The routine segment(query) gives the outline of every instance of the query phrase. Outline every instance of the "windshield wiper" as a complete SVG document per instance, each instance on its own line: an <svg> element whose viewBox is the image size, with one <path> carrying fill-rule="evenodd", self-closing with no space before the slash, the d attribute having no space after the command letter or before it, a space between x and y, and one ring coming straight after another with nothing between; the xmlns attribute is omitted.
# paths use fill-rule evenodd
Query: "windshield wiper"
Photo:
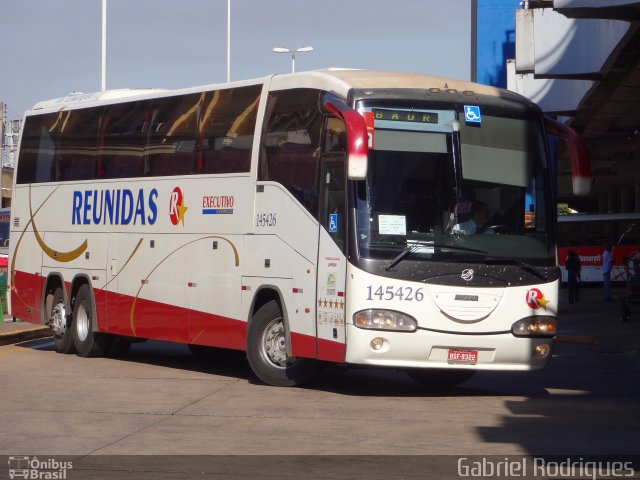
<svg viewBox="0 0 640 480"><path fill-rule="evenodd" d="M423 246L432 247L445 248L481 254L487 254L487 251L466 247L431 241L408 240L407 245L400 254L399 254L384 267L385 271L388 271L396 265L408 255L416 250L420 247L425 247Z"/></svg>
<svg viewBox="0 0 640 480"><path fill-rule="evenodd" d="M517 266L523 270L533 275L542 280L547 280L547 278L536 270L534 267L523 261L519 259L510 257L487 257L485 260L487 264L512 264Z"/></svg>

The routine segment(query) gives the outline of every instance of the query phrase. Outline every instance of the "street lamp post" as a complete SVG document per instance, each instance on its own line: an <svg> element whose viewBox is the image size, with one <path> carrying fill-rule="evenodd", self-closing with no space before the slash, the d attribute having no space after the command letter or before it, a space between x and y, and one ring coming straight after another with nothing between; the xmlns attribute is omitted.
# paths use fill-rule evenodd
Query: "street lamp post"
<svg viewBox="0 0 640 480"><path fill-rule="evenodd" d="M306 47L302 47L297 49L293 49L278 47L273 48L273 52L280 53L291 53L292 59L292 73L295 73L295 56L298 52L302 53L306 52L310 52L314 50L310 45Z"/></svg>
<svg viewBox="0 0 640 480"><path fill-rule="evenodd" d="M101 71L101 91L106 91L106 61L107 23L107 0L102 0L102 33L101 58L102 62Z"/></svg>

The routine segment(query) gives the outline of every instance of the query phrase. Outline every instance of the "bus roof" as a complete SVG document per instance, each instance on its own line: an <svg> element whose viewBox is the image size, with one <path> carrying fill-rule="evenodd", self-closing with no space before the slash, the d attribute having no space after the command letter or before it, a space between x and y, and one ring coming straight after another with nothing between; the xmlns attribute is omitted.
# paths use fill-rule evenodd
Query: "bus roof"
<svg viewBox="0 0 640 480"><path fill-rule="evenodd" d="M298 83L306 77L310 80L314 80L320 83L333 83L334 88L330 89L345 97L351 89L388 89L401 88L430 89L435 88L443 90L452 89L462 92L467 91L492 96L498 96L503 90L493 87L460 80L417 73L365 70L341 68L330 68L330 69L311 71L294 74L282 75L274 77L272 83L278 88L280 83Z"/></svg>
<svg viewBox="0 0 640 480"><path fill-rule="evenodd" d="M55 107L62 108L88 103L99 102L103 102L107 103L111 101L121 99L153 93L167 92L169 90L152 88L146 89L117 89L100 92L88 93L74 92L66 96L47 100L36 103L31 110L41 110L55 108Z"/></svg>
<svg viewBox="0 0 640 480"><path fill-rule="evenodd" d="M62 97L39 102L27 114L41 113L43 110L56 111L93 105L116 103L127 100L152 98L201 92L210 90L260 84L270 81L270 87L273 91L294 88L316 88L334 92L346 99L351 89L424 89L455 90L459 92L471 92L495 97L504 95L505 91L497 88L461 80L415 73L365 70L340 68L327 69L277 75L250 80L221 84L213 84L176 90L162 89L120 89L86 94L75 93ZM510 92L515 97L525 98Z"/></svg>

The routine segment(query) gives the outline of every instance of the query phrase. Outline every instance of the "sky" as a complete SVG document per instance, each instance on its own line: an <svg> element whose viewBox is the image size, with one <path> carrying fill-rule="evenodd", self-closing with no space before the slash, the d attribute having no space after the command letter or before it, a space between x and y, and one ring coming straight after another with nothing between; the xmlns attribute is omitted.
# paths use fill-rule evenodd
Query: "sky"
<svg viewBox="0 0 640 480"><path fill-rule="evenodd" d="M315 51L296 55L296 71L341 67L418 72L468 80L470 76L470 0L231 0L231 81L291 72L291 54L272 53L274 47L296 48L312 46ZM107 89L156 87L173 89L225 82L227 69L227 0L107 0ZM101 0L0 0L0 102L6 103L8 118L17 119L38 101L64 96L72 92L95 92L101 89Z"/></svg>

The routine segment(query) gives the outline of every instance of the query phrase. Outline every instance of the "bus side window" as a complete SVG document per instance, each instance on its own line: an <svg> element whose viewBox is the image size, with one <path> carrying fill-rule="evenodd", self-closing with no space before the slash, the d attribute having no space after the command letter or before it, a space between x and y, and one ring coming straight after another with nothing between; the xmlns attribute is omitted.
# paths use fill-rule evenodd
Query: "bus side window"
<svg viewBox="0 0 640 480"><path fill-rule="evenodd" d="M237 173L250 171L252 145L257 116L257 112L260 95L260 86L253 86L207 92L203 107L198 137L198 150L196 166L196 173Z"/></svg>
<svg viewBox="0 0 640 480"><path fill-rule="evenodd" d="M274 92L270 94L268 103L270 107L263 132L258 179L279 182L316 218L318 214L318 168L321 131L324 118L319 107L320 91L309 89L295 89Z"/></svg>
<svg viewBox="0 0 640 480"><path fill-rule="evenodd" d="M148 102L139 101L137 102L111 105L105 111L102 121L99 142L99 157L98 178L123 178L141 176L144 153L151 116Z"/></svg>
<svg viewBox="0 0 640 480"><path fill-rule="evenodd" d="M48 182L52 181L57 139L59 113L47 114L27 117L23 129L19 157L17 184Z"/></svg>
<svg viewBox="0 0 640 480"><path fill-rule="evenodd" d="M192 173L199 111L201 107L201 100L202 94L185 95L157 100L153 107L148 139L145 151L144 175L151 176L187 175Z"/></svg>
<svg viewBox="0 0 640 480"><path fill-rule="evenodd" d="M63 117L60 123L60 134L55 167L55 181L83 180L93 179L95 174L96 149L102 108L89 108L62 112Z"/></svg>
<svg viewBox="0 0 640 480"><path fill-rule="evenodd" d="M323 204L321 210L321 223L342 251L345 252L346 239L345 206L345 168L344 161L336 160L323 161L322 167L323 193Z"/></svg>
<svg viewBox="0 0 640 480"><path fill-rule="evenodd" d="M324 132L323 145L323 153L345 153L346 151L347 140L346 127L342 120L334 117L327 118Z"/></svg>

